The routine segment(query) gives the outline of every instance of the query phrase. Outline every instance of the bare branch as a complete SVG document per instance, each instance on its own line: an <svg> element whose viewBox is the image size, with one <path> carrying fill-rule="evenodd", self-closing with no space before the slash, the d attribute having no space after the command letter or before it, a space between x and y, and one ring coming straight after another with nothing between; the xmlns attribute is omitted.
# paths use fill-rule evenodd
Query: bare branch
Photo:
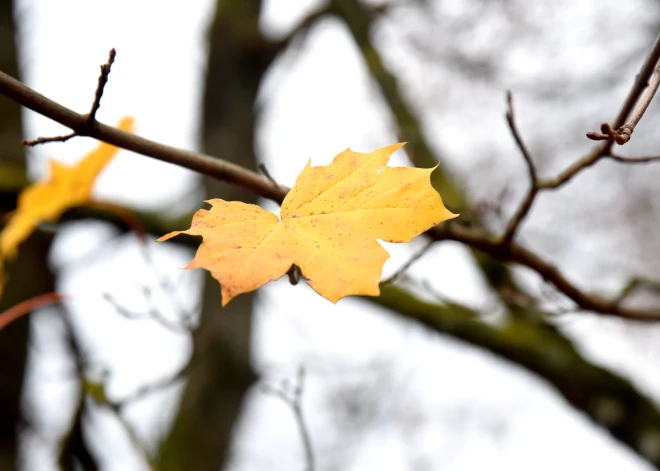
<svg viewBox="0 0 660 471"><path fill-rule="evenodd" d="M434 240L429 240L422 249L415 254L396 272L391 276L385 280L380 283L393 283L404 273L417 261L424 256L436 241Z"/></svg>
<svg viewBox="0 0 660 471"><path fill-rule="evenodd" d="M185 325L167 319L153 303L151 292L149 286L144 286L143 290L146 300L149 305L149 308L146 313L141 313L133 311L122 305L109 293L103 293L102 298L109 303L117 313L126 319L131 320L151 320L173 333L189 335L192 334L192 329Z"/></svg>
<svg viewBox="0 0 660 471"><path fill-rule="evenodd" d="M116 51L113 47L109 53L108 59L106 63L100 66L101 72L98 79L98 83L95 92L95 96L87 118L87 126L92 127L96 120L96 114L100 106L100 102L106 85L108 80L112 65L114 63L116 55ZM32 147L40 144L56 142L65 142L74 137L87 135L87 132L81 128L71 133L64 135L49 137L40 137L34 140L24 140L23 145Z"/></svg>
<svg viewBox="0 0 660 471"><path fill-rule="evenodd" d="M603 157L605 157L618 162L631 164L644 163L652 162L660 160L660 156L655 156L633 157L626 157L613 154L608 155Z"/></svg>
<svg viewBox="0 0 660 471"><path fill-rule="evenodd" d="M539 190L549 190L558 188L565 184L582 171L595 164L599 161L608 158L626 164L648 163L660 160L660 156L642 157L624 157L611 153L608 142L594 149L590 153L578 160L557 176L551 179L539 180L537 185Z"/></svg>
<svg viewBox="0 0 660 471"><path fill-rule="evenodd" d="M177 381L187 375L191 366L190 360L178 371L173 375L145 385L140 387L122 399L115 401L111 403L112 408L119 411L127 405L145 397L155 392L160 391L169 387Z"/></svg>
<svg viewBox="0 0 660 471"><path fill-rule="evenodd" d="M659 282L641 277L632 277L622 289L619 294L614 301L618 307L622 303L634 292L640 289L645 288L656 293L656 294L660 293L660 284Z"/></svg>
<svg viewBox="0 0 660 471"><path fill-rule="evenodd" d="M656 71L660 55L660 36L659 34L636 79L613 125L605 123L601 128L602 133L610 135L611 139L597 147L588 154L574 163L556 177L552 179L539 181L538 185L540 190L557 188L566 183L583 170L593 165L603 158L610 155L612 146L615 141L613 128L623 132L622 128L640 97L649 84L649 80ZM636 113L631 122L634 121L633 129L641 117L643 113ZM656 80L659 74L655 73ZM640 162L630 161L634 163L641 163ZM650 95L648 102L653 95Z"/></svg>
<svg viewBox="0 0 660 471"><path fill-rule="evenodd" d="M459 242L481 251L500 261L514 263L530 268L546 281L552 284L562 293L574 302L581 310L590 311L604 315L640 321L660 321L660 309L637 309L618 306L615 300L607 299L598 295L584 292L565 277L557 267L529 250L514 243L503 245L499 238L485 234L480 231L449 222L431 229L425 233L436 240L451 240Z"/></svg>
<svg viewBox="0 0 660 471"><path fill-rule="evenodd" d="M116 57L116 51L113 47L109 53L108 59L106 63L100 66L101 73L99 75L97 87L95 93L95 97L89 112L89 118L90 122L94 122L97 111L100 107L101 98L102 98L105 86L107 83L111 69Z"/></svg>
<svg viewBox="0 0 660 471"><path fill-rule="evenodd" d="M609 152L613 142L622 145L629 141L635 127L648 107L660 85L660 70L657 65L660 60L660 34L654 44L642 67L628 96L613 126L606 123L601 124L601 133L588 132L587 137L594 140L607 140L608 142L605 153ZM639 102L630 119L625 122L638 101ZM639 99L646 88L646 93Z"/></svg>
<svg viewBox="0 0 660 471"><path fill-rule="evenodd" d="M506 119L512 134L520 150L527 165L530 183L530 187L527 194L522 203L510 221L502 239L502 244L507 245L512 241L520 224L527 215L533 204L539 189L536 169L530 153L525 144L516 126L512 101L512 95L510 91L507 91L507 108Z"/></svg>
<svg viewBox="0 0 660 471"><path fill-rule="evenodd" d="M270 180L238 165L213 157L164 145L97 122L93 128L88 128L86 116L77 113L41 95L7 74L0 72L0 93L28 108L73 129L89 131L89 136L127 150L186 168L207 176L232 183L254 192L263 197L281 203L289 189L281 186L275 187ZM486 253L497 260L516 263L530 268L572 300L583 310L613 316L646 321L660 320L660 310L643 310L623 308L610 300L583 292L563 276L557 268L537 255L512 241L508 244L502 244L500 239L454 223L446 223L428 230L425 234L435 240L454 240ZM609 152L604 145L575 164L555 179L544 181L538 180L538 190L556 188L572 178L580 171L594 163Z"/></svg>
<svg viewBox="0 0 660 471"><path fill-rule="evenodd" d="M302 37L304 39L310 30L317 22L328 14L328 8L323 8L311 13L295 26L290 33L276 43L274 48L278 51L283 51L293 42L294 38Z"/></svg>
<svg viewBox="0 0 660 471"><path fill-rule="evenodd" d="M551 179L539 180L537 185L540 190L556 189L565 184L573 178L579 173L589 167L597 163L602 157L608 153L608 142L595 148L588 154L575 162L557 176Z"/></svg>
<svg viewBox="0 0 660 471"><path fill-rule="evenodd" d="M259 163L258 165L258 169L273 185L278 186L279 186L275 179L272 177L264 163Z"/></svg>
<svg viewBox="0 0 660 471"><path fill-rule="evenodd" d="M158 143L98 122L90 129L86 116L75 112L43 96L12 77L0 71L0 93L20 104L38 113L74 130L77 135L85 135L134 152L166 162L171 163L220 180L233 182L268 199L281 202L289 189L274 187L268 179L242 167L207 155L175 148Z"/></svg>
<svg viewBox="0 0 660 471"><path fill-rule="evenodd" d="M23 145L33 147L37 145L48 143L59 142L65 142L74 137L78 136L77 132L74 132L63 135L47 137L40 137L36 139L32 140L23 140L22 143Z"/></svg>
<svg viewBox="0 0 660 471"><path fill-rule="evenodd" d="M66 329L66 337L67 343L74 360L80 383L80 395L81 407L85 406L83 402L86 398L92 399L96 404L113 412L118 421L122 426L131 443L141 455L147 468L151 471L156 469L142 441L131 424L121 415L120 411L108 400L105 392L106 388L104 382L99 382L91 380L87 377L87 368L86 359L80 343L78 339L68 313L60 308L61 312L61 318L65 325Z"/></svg>

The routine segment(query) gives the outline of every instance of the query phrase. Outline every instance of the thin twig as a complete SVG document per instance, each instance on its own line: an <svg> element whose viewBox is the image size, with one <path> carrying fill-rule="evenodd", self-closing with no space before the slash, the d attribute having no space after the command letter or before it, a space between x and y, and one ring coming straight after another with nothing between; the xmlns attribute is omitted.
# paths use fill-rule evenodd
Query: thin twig
<svg viewBox="0 0 660 471"><path fill-rule="evenodd" d="M622 303L634 292L642 288L646 288L651 291L655 292L656 294L660 293L660 283L656 281L640 277L634 277L628 281L626 285L622 288L618 296L614 299L614 303L618 306Z"/></svg>
<svg viewBox="0 0 660 471"><path fill-rule="evenodd" d="M85 203L85 205L94 209L111 212L118 216L129 230L136 234L140 243L143 247L147 245L149 241L148 241L145 230L140 220L133 211L124 206L119 205L114 203L91 200Z"/></svg>
<svg viewBox="0 0 660 471"><path fill-rule="evenodd" d="M258 170L271 182L274 187L279 188L285 188L286 190L286 187L281 186L272 176L264 163L259 163L258 166ZM288 193L288 188L287 191ZM294 284L296 283L291 283Z"/></svg>
<svg viewBox="0 0 660 471"><path fill-rule="evenodd" d="M149 470L152 471L156 469L154 464L145 446L133 427L107 399L105 392L106 388L104 383L100 383L89 380L87 376L87 366L85 355L72 323L68 312L61 310L61 318L65 325L66 329L66 339L69 349L74 360L81 388L80 392L81 394L80 401L90 398L98 405L106 408L112 411L119 422L122 426L131 443L141 455ZM81 403L82 408L85 403Z"/></svg>
<svg viewBox="0 0 660 471"><path fill-rule="evenodd" d="M189 361L178 371L170 376L150 383L140 387L120 400L112 401L111 405L116 410L120 410L128 405L149 395L167 388L188 374L191 367L191 362Z"/></svg>
<svg viewBox="0 0 660 471"><path fill-rule="evenodd" d="M88 116L90 121L94 121L97 112L100 107L101 98L102 98L105 86L107 83L111 69L116 57L116 51L113 47L109 52L109 56L107 62L100 66L101 73L100 73L94 99Z"/></svg>
<svg viewBox="0 0 660 471"><path fill-rule="evenodd" d="M401 276L404 273L417 261L427 253L436 241L435 240L431 240L426 243L423 248L416 253L398 270L391 276L385 280L380 283L388 284L386 283L392 283L398 280Z"/></svg>
<svg viewBox="0 0 660 471"><path fill-rule="evenodd" d="M588 132L587 137L593 140L604 140L613 141L620 145L622 145L629 141L636 126L641 119L651 102L660 84L660 68L656 68L648 84L648 86L638 105L635 109L629 121L625 124L616 130L612 129L608 123L601 123L601 133Z"/></svg>
<svg viewBox="0 0 660 471"><path fill-rule="evenodd" d="M150 306L146 314L132 311L122 305L109 293L103 293L102 298L110 304L111 304L116 313L129 320L151 320L157 323L162 327L173 333L180 334L191 334L192 331L188 327L169 320L154 306ZM152 304L149 297L150 294L144 294L148 298L147 303ZM148 287L146 287L145 293L148 291Z"/></svg>
<svg viewBox="0 0 660 471"><path fill-rule="evenodd" d="M22 143L23 145L33 147L37 145L48 143L59 142L65 142L74 137L78 136L79 134L75 132L72 132L64 135L45 137L40 137L36 139L32 140L23 140Z"/></svg>
<svg viewBox="0 0 660 471"><path fill-rule="evenodd" d="M611 143L614 141L609 141L595 148L588 154L575 162L557 176L550 179L539 180L537 185L539 190L549 190L558 188L565 184L577 175L577 174L595 164L599 161L608 158L623 163L628 163L632 164L653 162L660 160L660 156L644 157L624 157L611 153Z"/></svg>
<svg viewBox="0 0 660 471"><path fill-rule="evenodd" d="M603 315L624 318L637 321L656 322L660 320L660 309L637 309L618 306L615 301L597 295L584 292L564 276L558 268L531 251L513 242L506 246L502 244L500 238L486 234L480 231L449 222L431 229L425 233L436 240L450 240L462 243L472 248L486 253L497 260L518 264L529 268L538 274L541 278L555 286L562 293L577 304L580 310L595 312Z"/></svg>
<svg viewBox="0 0 660 471"><path fill-rule="evenodd" d="M517 145L520 150L527 165L528 172L530 183L530 187L522 203L510 221L502 238L502 245L509 245L515 236L516 232L524 218L526 217L533 204L539 189L536 169L530 153L523 140L516 126L511 92L507 90L507 108L506 117L508 125Z"/></svg>
<svg viewBox="0 0 660 471"><path fill-rule="evenodd" d="M101 99L103 95L104 89L107 83L111 69L116 57L116 51L113 47L109 52L109 56L106 63L100 66L101 72L99 76L94 99L87 117L87 125L90 129L96 121L96 114L100 106ZM40 144L56 142L65 142L74 137L88 135L88 131L83 128L76 129L71 133L58 136L46 137L42 137L32 140L24 140L23 145L33 147Z"/></svg>
<svg viewBox="0 0 660 471"><path fill-rule="evenodd" d="M12 77L0 71L0 93L31 110L74 130L80 136L85 135L130 151L183 167L220 180L233 182L268 199L281 203L288 190L280 186L276 187L266 178L242 167L210 156L164 145L98 122L91 129L88 125L87 116L73 111L43 96Z"/></svg>
<svg viewBox="0 0 660 471"><path fill-rule="evenodd" d="M660 156L654 156L632 157L627 157L611 154L603 157L620 162L630 164L645 163L657 161L660 161Z"/></svg>
<svg viewBox="0 0 660 471"><path fill-rule="evenodd" d="M559 188L568 182L582 171L595 164L608 153L607 147L609 143L605 143L595 148L588 154L576 161L554 178L539 180L537 184L539 190L549 190Z"/></svg>
<svg viewBox="0 0 660 471"><path fill-rule="evenodd" d="M25 300L11 307L0 314L0 330L1 330L11 323L39 308L60 303L65 299L65 296L56 292L48 292Z"/></svg>
<svg viewBox="0 0 660 471"><path fill-rule="evenodd" d="M305 39L311 28L315 25L324 17L328 14L328 7L317 10L311 13L295 26L288 35L275 43L275 50L282 51L292 43L295 38Z"/></svg>
<svg viewBox="0 0 660 471"><path fill-rule="evenodd" d="M650 78L656 69L660 58L660 33L659 33L650 51L634 81L633 86L625 100L615 121L612 127L617 128L623 125L634 108L639 98L648 84ZM608 151L613 142L609 142Z"/></svg>
<svg viewBox="0 0 660 471"><path fill-rule="evenodd" d="M275 179L273 178L267 169L266 165L263 163L259 163L258 166L259 171L275 186L279 186Z"/></svg>
<svg viewBox="0 0 660 471"><path fill-rule="evenodd" d="M609 151L613 142L622 145L629 141L632 133L651 102L660 84L660 69L658 65L660 58L660 34L659 34L641 69L629 94L613 126L606 123L601 124L601 133L589 132L586 136L593 140L609 140L606 150ZM634 107L634 111L629 120L626 121ZM646 88L646 91L640 100L640 96Z"/></svg>
<svg viewBox="0 0 660 471"><path fill-rule="evenodd" d="M660 59L660 33L657 38L634 81L633 85L620 110L615 121L611 128L618 129L623 126L637 103L639 98L647 87L650 79L657 67ZM588 154L571 165L556 177L551 179L539 181L538 185L540 190L551 189L557 188L565 184L582 171L593 165L603 158L611 154L611 149L615 140L609 140L598 146Z"/></svg>
<svg viewBox="0 0 660 471"><path fill-rule="evenodd" d="M314 471L315 465L313 449L309 432L305 422L302 407L302 399L305 377L305 371L302 365L298 369L296 382L292 392L287 391L286 383L280 388L274 388L264 384L261 389L264 393L272 395L280 399L288 405L293 410L294 414L301 438L305 455L305 471Z"/></svg>

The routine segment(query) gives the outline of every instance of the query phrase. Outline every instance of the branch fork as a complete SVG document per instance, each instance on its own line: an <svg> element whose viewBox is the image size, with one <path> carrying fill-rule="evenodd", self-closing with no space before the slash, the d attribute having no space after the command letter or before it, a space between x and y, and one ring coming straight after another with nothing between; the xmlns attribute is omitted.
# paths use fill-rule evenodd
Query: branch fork
<svg viewBox="0 0 660 471"><path fill-rule="evenodd" d="M65 142L74 137L79 136L91 136L94 127L97 123L96 119L96 115L99 108L104 89L108 81L111 69L116 57L116 51L113 47L109 52L109 56L107 62L99 67L101 71L98 80L97 87L95 91L95 96L90 111L86 116L86 120L82 126L78 126L75 130L70 133L63 135L47 137L42 137L32 140L22 140L23 145L33 147L40 144L55 142Z"/></svg>

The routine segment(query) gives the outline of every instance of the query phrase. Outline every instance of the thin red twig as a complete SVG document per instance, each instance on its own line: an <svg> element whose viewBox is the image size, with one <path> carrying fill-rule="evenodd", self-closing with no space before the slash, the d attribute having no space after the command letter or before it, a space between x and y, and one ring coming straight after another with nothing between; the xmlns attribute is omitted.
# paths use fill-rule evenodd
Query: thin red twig
<svg viewBox="0 0 660 471"><path fill-rule="evenodd" d="M39 295L19 303L0 313L0 330L20 318L28 314L38 308L62 302L65 298L65 296L56 292L51 292Z"/></svg>

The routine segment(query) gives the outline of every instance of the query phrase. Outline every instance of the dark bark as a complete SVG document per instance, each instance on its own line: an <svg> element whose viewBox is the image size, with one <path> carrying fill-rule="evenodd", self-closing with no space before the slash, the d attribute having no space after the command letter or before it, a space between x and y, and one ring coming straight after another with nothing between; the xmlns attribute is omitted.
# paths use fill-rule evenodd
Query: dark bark
<svg viewBox="0 0 660 471"><path fill-rule="evenodd" d="M25 317L0 331L0 391L0 469L9 471L17 468L19 433L28 424L22 410L22 390L25 373L29 331L29 318ZM22 246L17 260L6 267L9 280L0 299L0 312L30 297L53 290L53 278L46 265L46 258L52 237L38 233ZM5 97L0 96L0 179L5 187L14 187L24 181L24 160L21 142L21 115L19 106ZM16 29L13 20L12 2L8 0L0 0L0 69L14 75L18 75L15 41ZM0 215L14 207L8 206L0 209ZM7 204L16 203L10 199Z"/></svg>
<svg viewBox="0 0 660 471"><path fill-rule="evenodd" d="M89 403L85 386L85 373L83 353L76 333L68 313L64 308L59 308L61 317L66 329L65 337L70 356L75 365L79 384L77 401L72 420L68 433L63 436L60 443L58 461L62 471L97 471L99 467L96 458L89 449L84 430L84 424L88 411Z"/></svg>

